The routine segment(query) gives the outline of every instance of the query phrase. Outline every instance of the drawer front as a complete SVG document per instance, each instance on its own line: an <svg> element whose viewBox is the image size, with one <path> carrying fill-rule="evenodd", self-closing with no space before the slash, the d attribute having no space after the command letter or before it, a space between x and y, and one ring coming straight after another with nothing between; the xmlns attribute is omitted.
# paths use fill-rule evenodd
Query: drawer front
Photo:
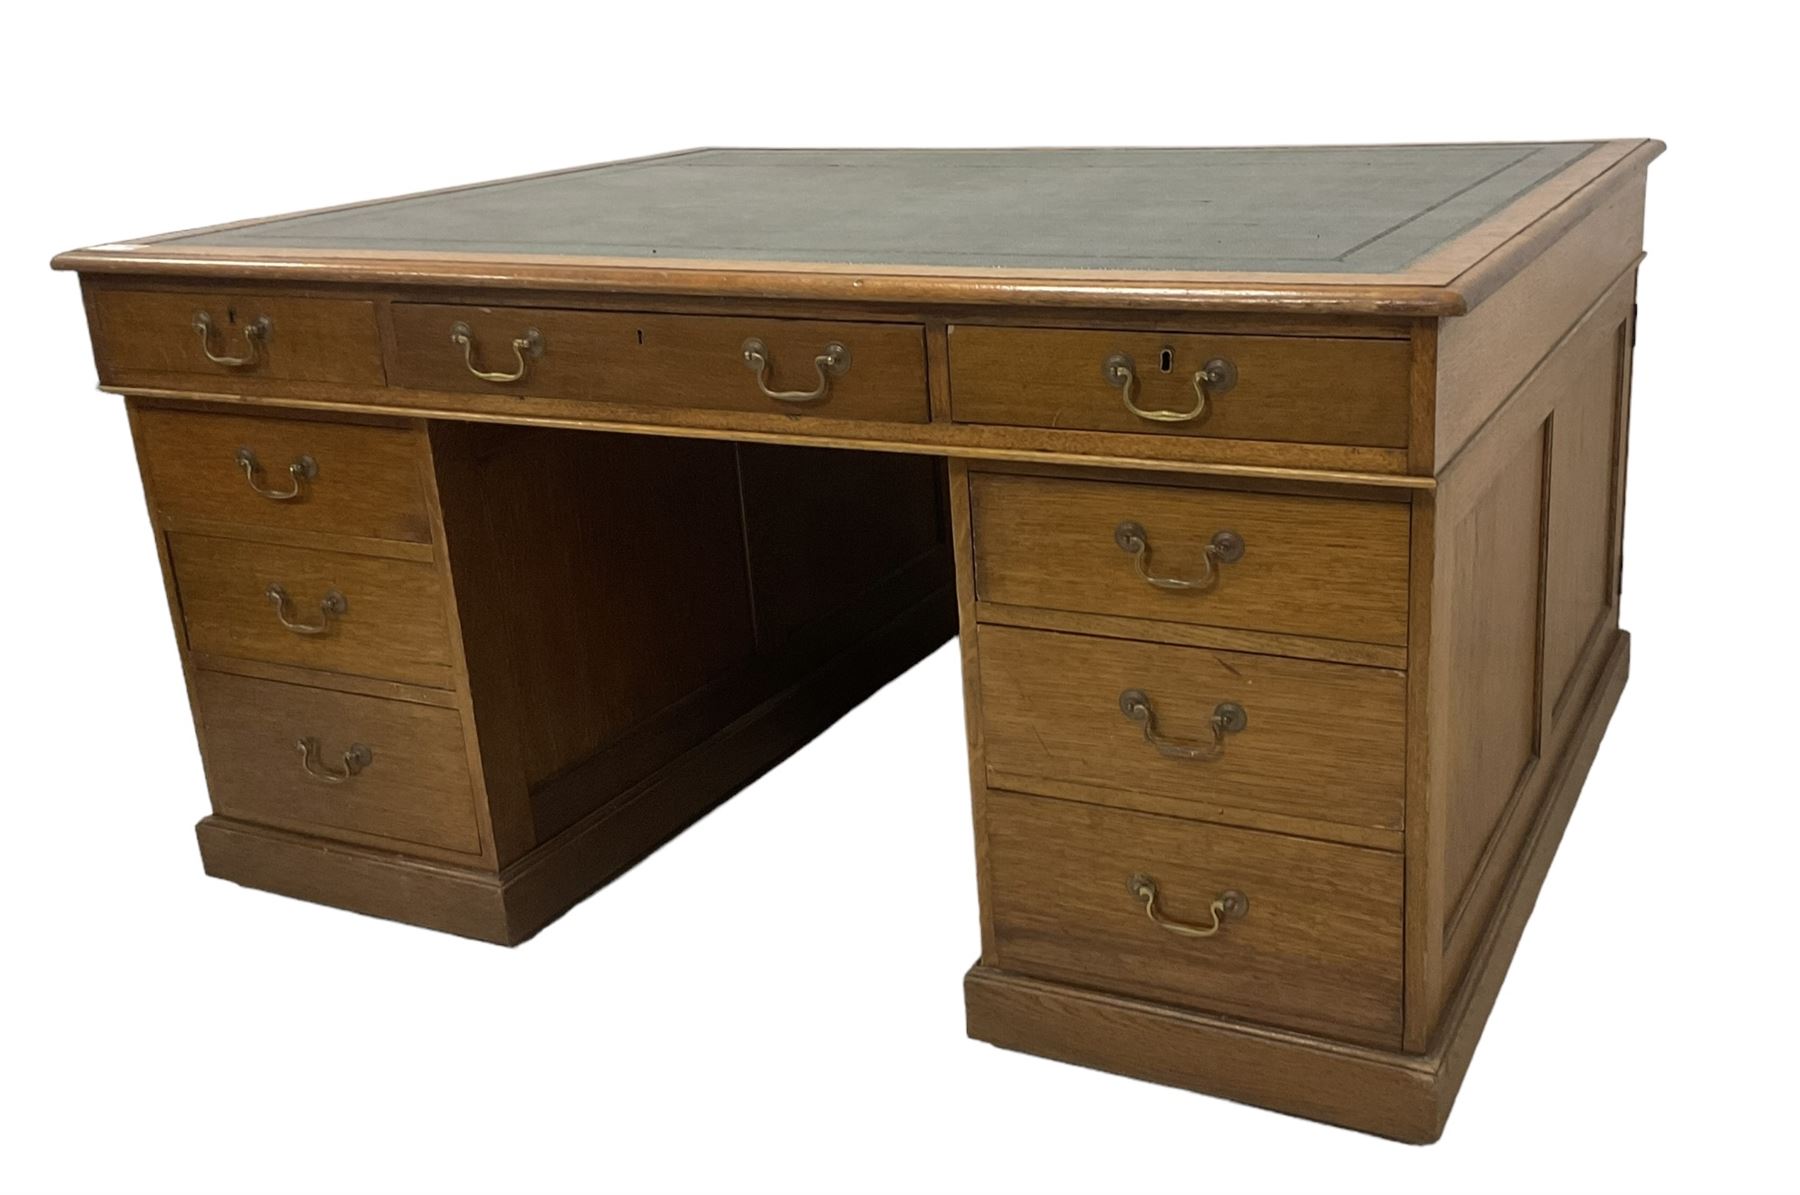
<svg viewBox="0 0 1800 1195"><path fill-rule="evenodd" d="M258 660L440 688L451 688L451 652L439 576L431 564L288 547L191 534L170 534L168 544L190 650L202 654ZM270 585L280 586L287 599L279 604L269 595ZM318 632L291 629L282 619L299 627L323 627Z"/></svg>
<svg viewBox="0 0 1800 1195"><path fill-rule="evenodd" d="M1370 828L1400 830L1404 789L1405 675L1390 670L984 625L978 634L984 753L992 784L1106 801L1111 793L1148 795L1168 804L1160 811L1206 817L1223 805Z"/></svg>
<svg viewBox="0 0 1800 1195"><path fill-rule="evenodd" d="M648 408L682 408L917 423L929 420L922 327L909 325L396 303L393 307L394 353L391 373L395 384L415 388L614 402ZM842 372L814 364L833 344L846 351ZM745 345L759 340L767 367L760 372L746 363ZM818 398L786 401L765 395L764 389L802 395L823 389Z"/></svg>
<svg viewBox="0 0 1800 1195"><path fill-rule="evenodd" d="M1406 644L1409 513L1405 504L976 473L971 478L977 594L983 601L1396 645ZM1234 536L1242 556L1219 552L1221 532ZM1195 588L1165 588L1145 576L1197 583Z"/></svg>
<svg viewBox="0 0 1800 1195"><path fill-rule="evenodd" d="M308 832L349 831L407 843L475 854L481 849L473 791L459 714L445 709L200 670L195 682L213 804L222 815Z"/></svg>
<svg viewBox="0 0 1800 1195"><path fill-rule="evenodd" d="M1374 447L1405 447L1408 438L1410 345L1400 340L1304 338L1016 328L957 325L949 335L952 411L958 422ZM1131 412L1126 398L1141 410L1194 417L1167 422ZM1194 375L1210 370L1203 403ZM1110 366L1121 359L1131 367L1128 395L1123 372Z"/></svg>
<svg viewBox="0 0 1800 1195"><path fill-rule="evenodd" d="M206 522L423 543L431 539L416 432L410 430L300 420L152 410L139 412L138 430L159 519L172 522Z"/></svg>
<svg viewBox="0 0 1800 1195"><path fill-rule="evenodd" d="M1402 860L1398 854L995 791L985 803L992 917L999 967L1021 973L1388 1048L1398 1048L1402 1024ZM1151 922L1137 877L1152 881L1157 915L1189 926L1210 927L1212 902L1228 893L1240 894L1242 916L1225 915L1213 937L1185 937Z"/></svg>
<svg viewBox="0 0 1800 1195"><path fill-rule="evenodd" d="M95 290L88 297L101 378L106 384L217 391L233 380L252 379L380 386L385 380L373 303L364 300L304 298L272 294Z"/></svg>

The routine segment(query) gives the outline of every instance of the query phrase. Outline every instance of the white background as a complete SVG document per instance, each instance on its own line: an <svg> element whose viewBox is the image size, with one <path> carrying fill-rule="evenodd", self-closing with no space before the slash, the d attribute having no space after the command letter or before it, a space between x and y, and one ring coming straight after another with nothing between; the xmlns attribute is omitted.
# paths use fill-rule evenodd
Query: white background
<svg viewBox="0 0 1800 1195"><path fill-rule="evenodd" d="M1793 1189L1795 956L1794 370L1792 196L1768 163L1792 158L1789 42L1733 6L1395 5L1149 7L1098 5L636 6L221 4L14 7L7 19L0 493L4 521L0 792L0 1186L21 1191L912 1191ZM1441 1144L1416 1148L989 1048L963 1036L960 979L978 949L956 659L942 651L660 853L515 952L281 899L203 878L191 832L207 802L121 403L97 392L74 278L47 270L53 251L159 231L693 145L1241 144L1586 138L1658 136L1671 148L1652 168L1631 454L1625 624L1635 632L1633 675Z"/></svg>

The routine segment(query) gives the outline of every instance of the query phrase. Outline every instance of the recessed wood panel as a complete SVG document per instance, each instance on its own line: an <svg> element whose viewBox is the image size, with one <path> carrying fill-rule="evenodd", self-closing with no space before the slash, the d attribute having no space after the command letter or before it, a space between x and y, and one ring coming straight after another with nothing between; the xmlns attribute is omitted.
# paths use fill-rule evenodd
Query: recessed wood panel
<svg viewBox="0 0 1800 1195"><path fill-rule="evenodd" d="M941 465L931 457L745 443L736 446L743 493L743 509L758 645L763 652L776 649L788 636L844 607L910 562L941 546L943 538Z"/></svg>
<svg viewBox="0 0 1800 1195"><path fill-rule="evenodd" d="M1536 760L1539 686L1538 635L1542 571L1545 438L1541 433L1527 437L1481 498L1455 527L1439 533L1439 593L1434 616L1449 624L1440 650L1447 650L1452 684L1447 694L1449 742L1444 745L1448 799L1445 869L1449 917L1456 910L1488 843Z"/></svg>
<svg viewBox="0 0 1800 1195"><path fill-rule="evenodd" d="M1484 942L1573 740L1618 649L1616 588L1622 472L1623 401L1628 376L1633 279L1615 281L1442 476L1433 505L1439 517L1431 608L1429 775L1433 789L1419 805L1419 823L1408 822L1408 846L1425 846L1427 859L1409 855L1409 878L1418 874L1425 907L1434 908L1425 949L1438 950L1440 999L1454 1001L1458 983L1481 961ZM1508 652L1501 644L1524 640L1530 591L1518 569L1529 568L1530 534L1538 535L1537 668L1528 674L1524 649ZM1432 1026L1433 999L1426 995L1419 1027L1427 1034Z"/></svg>
<svg viewBox="0 0 1800 1195"><path fill-rule="evenodd" d="M526 787L534 787L616 741L668 707L749 658L753 643L736 471L731 444L475 425L434 425L433 440L445 513L445 531L469 657L471 687L478 717L505 712L491 736L516 754ZM670 743L642 765L652 769L681 748ZM620 790L639 776L622 773L615 778Z"/></svg>
<svg viewBox="0 0 1800 1195"><path fill-rule="evenodd" d="M1401 1023L1401 859L1391 853L1002 792L990 792L985 808L998 965L1007 970L1382 1046L1396 1046ZM1209 938L1184 937L1153 924L1127 882L1138 873L1156 881L1160 913L1177 921L1206 924L1209 902L1228 889L1247 897L1247 913Z"/></svg>
<svg viewBox="0 0 1800 1195"><path fill-rule="evenodd" d="M1617 574L1614 542L1617 449L1626 329L1622 324L1609 336L1598 334L1584 340L1581 362L1553 419L1551 439L1552 466L1549 501L1544 659L1546 690L1554 718L1566 706L1576 669L1597 633L1611 625Z"/></svg>

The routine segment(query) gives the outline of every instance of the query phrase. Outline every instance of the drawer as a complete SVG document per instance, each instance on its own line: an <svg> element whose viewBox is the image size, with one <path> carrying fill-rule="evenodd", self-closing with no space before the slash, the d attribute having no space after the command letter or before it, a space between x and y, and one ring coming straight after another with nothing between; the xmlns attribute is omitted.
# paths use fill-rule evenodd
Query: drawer
<svg viewBox="0 0 1800 1195"><path fill-rule="evenodd" d="M1309 338L1021 328L957 325L949 330L952 417L958 422L1374 447L1405 447L1408 438L1410 345L1403 340ZM1126 398L1142 411L1195 415L1178 421L1164 421L1133 413ZM1195 376L1209 369L1217 380L1207 381L1203 403Z"/></svg>
<svg viewBox="0 0 1800 1195"><path fill-rule="evenodd" d="M431 539L417 436L412 430L300 420L145 409L138 414L138 433L158 519L164 522L202 522L425 543Z"/></svg>
<svg viewBox="0 0 1800 1195"><path fill-rule="evenodd" d="M364 300L307 298L261 293L131 291L96 289L88 297L96 355L102 381L110 385L217 391L232 380L251 379L378 386L385 381L373 303Z"/></svg>
<svg viewBox="0 0 1800 1195"><path fill-rule="evenodd" d="M1149 797L1159 812L1214 817L1222 806L1395 831L1401 829L1404 788L1405 674L1392 670L984 625L977 631L984 752L991 784L1029 791L1130 803Z"/></svg>
<svg viewBox="0 0 1800 1195"><path fill-rule="evenodd" d="M1398 854L1049 799L993 791L986 802L985 820L995 952L1001 969L1386 1048L1398 1048L1402 1025L1402 860ZM1148 917L1140 877L1152 883L1158 917L1208 929L1215 900L1237 893L1212 937L1189 937L1162 927Z"/></svg>
<svg viewBox="0 0 1800 1195"><path fill-rule="evenodd" d="M264 661L440 688L451 688L450 640L438 574L431 564L188 534L170 534L168 545L189 648L202 654ZM270 586L279 586L287 600L278 602L270 595Z"/></svg>
<svg viewBox="0 0 1800 1195"><path fill-rule="evenodd" d="M213 806L222 815L307 832L347 831L406 843L474 854L481 850L473 790L460 717L454 710L199 670L194 679Z"/></svg>
<svg viewBox="0 0 1800 1195"><path fill-rule="evenodd" d="M977 596L989 602L1396 645L1406 644L1409 514L1405 504L977 473L970 476ZM1166 588L1146 578L1195 583L1193 588Z"/></svg>
<svg viewBox="0 0 1800 1195"><path fill-rule="evenodd" d="M915 423L928 421L923 328L913 325L395 303L392 308L394 384L415 388L615 402L647 408L680 408ZM844 350L842 371L815 364L834 344ZM745 345L760 341L766 369L759 371L746 362ZM771 397L764 390L800 395L820 392L817 398L785 400Z"/></svg>

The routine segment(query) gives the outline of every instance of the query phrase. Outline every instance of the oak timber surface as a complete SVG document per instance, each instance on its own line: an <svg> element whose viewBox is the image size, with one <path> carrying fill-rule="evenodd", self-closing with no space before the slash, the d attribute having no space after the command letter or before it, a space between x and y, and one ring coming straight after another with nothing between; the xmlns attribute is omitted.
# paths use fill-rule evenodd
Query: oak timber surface
<svg viewBox="0 0 1800 1195"><path fill-rule="evenodd" d="M1395 273L1593 150L1596 141L1538 144L1201 149L799 150L709 149L305 214L171 238L163 244L530 254L1000 268L1254 270L1308 273Z"/></svg>

